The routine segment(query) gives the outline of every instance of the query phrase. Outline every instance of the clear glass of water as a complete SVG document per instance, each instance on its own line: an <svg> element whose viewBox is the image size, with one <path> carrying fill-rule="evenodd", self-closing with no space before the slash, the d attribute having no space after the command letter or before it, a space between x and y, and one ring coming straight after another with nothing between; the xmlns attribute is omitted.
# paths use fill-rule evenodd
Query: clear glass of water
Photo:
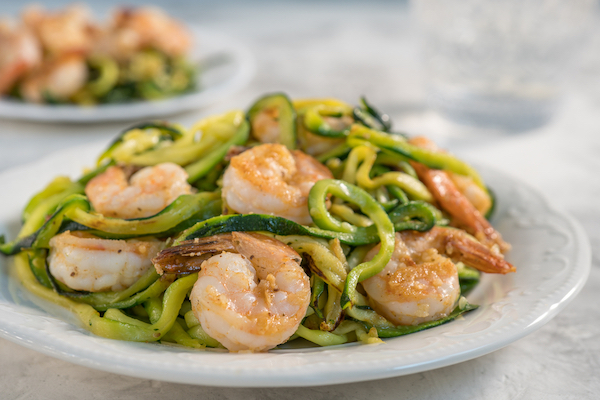
<svg viewBox="0 0 600 400"><path fill-rule="evenodd" d="M561 99L563 82L570 63L584 39L596 2L595 0L413 0L413 11L417 23L428 88L429 105L446 117L457 122L514 131L528 130L543 125L553 116Z"/></svg>

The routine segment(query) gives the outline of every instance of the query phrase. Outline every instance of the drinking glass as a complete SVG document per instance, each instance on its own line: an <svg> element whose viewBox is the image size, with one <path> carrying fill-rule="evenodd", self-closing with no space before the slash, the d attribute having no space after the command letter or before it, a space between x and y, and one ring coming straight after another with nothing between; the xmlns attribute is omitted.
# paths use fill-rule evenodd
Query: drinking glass
<svg viewBox="0 0 600 400"><path fill-rule="evenodd" d="M412 5L418 28L426 78L430 106L452 120L473 125L486 126L516 131L531 129L545 124L555 113L563 92L563 81L568 71L569 65L584 40L596 4L595 0L414 0Z"/></svg>

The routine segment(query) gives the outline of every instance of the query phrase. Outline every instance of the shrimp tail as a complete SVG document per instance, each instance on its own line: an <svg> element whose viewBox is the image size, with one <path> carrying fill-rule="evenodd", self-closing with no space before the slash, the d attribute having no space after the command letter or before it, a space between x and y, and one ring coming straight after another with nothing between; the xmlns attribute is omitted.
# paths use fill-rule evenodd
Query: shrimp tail
<svg viewBox="0 0 600 400"><path fill-rule="evenodd" d="M467 198L459 191L454 183L445 171L441 170L430 169L423 164L412 162L411 164L424 184L429 189L440 206L452 216L453 224L464 229L489 247L497 245L502 253L506 253L510 249L510 245L503 240L501 236Z"/></svg>
<svg viewBox="0 0 600 400"><path fill-rule="evenodd" d="M483 272L504 274L517 271L515 267L504 259L497 246L488 247L480 242L475 238L460 230L455 228L441 227L435 227L426 232L410 231L404 231L400 233L402 239L411 250L417 253L422 252L428 248L434 248L437 252L446 256L455 262L462 262Z"/></svg>
<svg viewBox="0 0 600 400"><path fill-rule="evenodd" d="M464 237L454 237L448 240L446 246L446 254L454 261L460 261L467 265L487 273L494 273L505 274L516 271L516 268L510 263L505 260L501 253L494 253L486 246L466 236Z"/></svg>
<svg viewBox="0 0 600 400"><path fill-rule="evenodd" d="M237 252L232 242L232 234L222 234L213 236L185 241L179 245L168 248L160 252L152 261L158 274L187 274L200 271L202 263L213 256L221 253L225 251L238 253Z"/></svg>
<svg viewBox="0 0 600 400"><path fill-rule="evenodd" d="M27 70L28 66L25 61L18 61L13 64L0 69L0 94L4 94L8 93L15 81Z"/></svg>

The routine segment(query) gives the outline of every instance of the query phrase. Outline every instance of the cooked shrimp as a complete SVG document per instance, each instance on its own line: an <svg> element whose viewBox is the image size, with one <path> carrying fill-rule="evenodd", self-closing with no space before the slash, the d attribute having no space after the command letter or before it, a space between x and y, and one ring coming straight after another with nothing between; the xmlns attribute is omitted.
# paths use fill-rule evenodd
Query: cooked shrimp
<svg viewBox="0 0 600 400"><path fill-rule="evenodd" d="M302 224L308 224L312 223L307 204L307 200L310 189L318 180L332 178L332 174L326 167L310 156L298 150L291 151L281 144L264 144L246 151L232 158L223 178L223 196L229 208L239 213L264 213L283 217Z"/></svg>
<svg viewBox="0 0 600 400"><path fill-rule="evenodd" d="M304 150L308 154L314 156L320 155L328 151L345 142L345 138L331 138L318 135L311 132L303 127L298 130L298 139L300 148ZM341 131L350 126L353 122L352 117L345 115L340 118L326 116L322 116L325 122L335 131Z"/></svg>
<svg viewBox="0 0 600 400"><path fill-rule="evenodd" d="M400 232L400 235L405 244L414 252L423 252L431 248L457 262L462 262L483 272L504 274L516 271L515 267L504 259L504 256L495 248L490 249L462 230L446 227L435 227L426 232L408 231Z"/></svg>
<svg viewBox="0 0 600 400"><path fill-rule="evenodd" d="M89 10L85 6L79 5L72 5L61 11L53 12L49 12L40 7L34 5L25 9L22 16L23 21L32 31L36 32L38 37L42 44L45 51L53 56L61 55L67 53L77 53L81 54L89 52L93 44L94 39L92 23Z"/></svg>
<svg viewBox="0 0 600 400"><path fill-rule="evenodd" d="M187 182L188 174L179 166L172 163L163 163L152 167L146 167L133 174L128 182L126 174L122 168L115 166L109 168L103 173L95 177L86 185L85 192L96 211L106 216L121 218L140 218L154 215L165 208L181 195L191 193L191 187Z"/></svg>
<svg viewBox="0 0 600 400"><path fill-rule="evenodd" d="M450 172L447 172L447 175L454 184L456 188L477 210L481 215L485 215L490 209L492 205L492 201L490 195L473 181L471 177L466 176Z"/></svg>
<svg viewBox="0 0 600 400"><path fill-rule="evenodd" d="M452 224L465 230L473 235L480 241L490 247L497 247L500 252L504 253L510 250L510 245L502 239L500 234L467 198L466 196L459 191L453 181L445 171L430 169L423 165L418 163L412 163L413 166L419 177L430 191L443 210L449 213L452 218Z"/></svg>
<svg viewBox="0 0 600 400"><path fill-rule="evenodd" d="M280 128L278 120L279 116L279 111L276 107L264 109L256 116L252 122L252 135L262 143L278 143L280 138Z"/></svg>
<svg viewBox="0 0 600 400"><path fill-rule="evenodd" d="M460 289L456 266L452 261L461 261L470 266L486 272L507 273L515 270L511 264L505 261L501 254L496 254L462 231L450 228L435 227L427 232L405 231L396 233L395 249L390 261L380 273L362 282L375 310L397 325L414 325L443 318L452 312L460 295ZM367 254L366 260L371 259L379 249L378 245Z"/></svg>
<svg viewBox="0 0 600 400"><path fill-rule="evenodd" d="M256 115L252 123L252 133L255 138L262 143L279 143L280 139L279 110L275 107L271 108L266 108ZM345 138L330 138L317 135L309 131L300 125L298 131L298 137L300 148L304 150L307 154L314 156L321 154L344 142ZM351 125L353 121L351 117L345 116L338 118L323 116L323 119L335 130L342 130Z"/></svg>
<svg viewBox="0 0 600 400"><path fill-rule="evenodd" d="M110 54L120 59L128 58L132 54L141 50L150 48L158 50L170 56L183 56L189 49L192 42L191 34L179 23L171 18L158 8L152 7L142 7L135 9L119 9L114 13L112 25L104 36L96 43L97 51Z"/></svg>
<svg viewBox="0 0 600 400"><path fill-rule="evenodd" d="M62 101L67 100L86 84L88 76L88 68L84 57L77 54L65 54L47 63L25 78L21 84L20 90L21 94L27 101L34 102L43 102L48 97L54 100Z"/></svg>
<svg viewBox="0 0 600 400"><path fill-rule="evenodd" d="M489 195L469 178L446 171L431 169L422 164L414 162L412 164L420 179L430 191L443 210L449 213L452 218L453 225L463 228L489 247L497 246L502 253L509 251L511 246L503 240L499 232L495 230L484 216L491 206L491 200ZM434 151L438 151L437 147L428 139L421 137L411 139L411 143Z"/></svg>
<svg viewBox="0 0 600 400"><path fill-rule="evenodd" d="M163 242L155 240L115 240L103 239L81 232L72 232L68 231L53 237L50 241L50 250L48 261L51 273L58 280L73 289L94 292L122 290L130 286L152 267L152 259L164 246Z"/></svg>
<svg viewBox="0 0 600 400"><path fill-rule="evenodd" d="M266 351L286 341L297 329L306 313L310 300L310 281L300 264L301 257L291 248L279 241L260 234L234 232L187 242L177 247L166 249L154 261L158 271L181 272L184 264L188 266L190 271L197 270L200 259L201 270L190 296L193 311L205 331L231 351Z"/></svg>
<svg viewBox="0 0 600 400"><path fill-rule="evenodd" d="M380 273L362 282L363 287L367 293L374 309L393 323L397 325L414 325L443 318L451 313L460 295L460 289L456 267L452 261L440 255L434 250L416 253L411 251L397 232L394 251L390 261ZM367 260L372 258L379 249L378 245L367 254Z"/></svg>
<svg viewBox="0 0 600 400"><path fill-rule="evenodd" d="M42 56L41 48L37 39L30 31L22 27L11 27L3 24L0 28L0 94L4 94L8 92L17 81L21 77L40 63Z"/></svg>

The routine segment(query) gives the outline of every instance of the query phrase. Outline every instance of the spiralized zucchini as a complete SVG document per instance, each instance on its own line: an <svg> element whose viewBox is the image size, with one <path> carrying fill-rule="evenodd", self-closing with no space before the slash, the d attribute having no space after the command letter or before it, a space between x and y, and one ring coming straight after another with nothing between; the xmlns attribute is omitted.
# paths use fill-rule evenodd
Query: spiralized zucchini
<svg viewBox="0 0 600 400"><path fill-rule="evenodd" d="M25 288L44 300L68 308L77 316L83 327L100 336L113 339L149 342L170 342L192 348L223 347L206 332L192 309L190 291L197 278L197 272L183 270L175 273L151 269L126 289L118 291L87 292L71 289L52 275L48 263L50 240L63 232L76 231L111 240L157 238L170 248L209 236L234 232L261 232L290 246L301 256L303 266L310 279L310 303L303 321L289 340L300 338L323 347L356 341L369 344L381 343L381 338L405 335L448 322L475 307L461 297L452 312L436 320L408 326L396 326L376 310L362 285L365 280L380 273L393 256L396 231L428 232L448 223L448 216L436 207L434 197L409 164L414 161L470 177L475 184L485 188L482 180L474 169L448 153L426 150L408 143L403 135L392 133L389 118L377 111L363 99L361 107L353 107L334 99L290 101L284 94L266 95L249 108L250 112L234 111L202 120L189 129L175 124L152 122L137 125L123 131L99 157L95 168L78 180L59 176L31 199L22 212L23 227L14 241L1 244L0 249L5 255L13 255L16 275ZM275 134L268 135L271 141L290 144L311 153L331 169L334 179L319 180L308 195L308 209L314 224L302 225L280 216L260 214L234 214L223 201L221 193L222 178L231 156L257 144L256 124L262 111L271 116ZM181 195L164 209L149 217L126 219L104 216L97 212L85 194L86 183L114 165L138 168L166 162L178 164L185 169L195 193ZM107 97L116 86L115 68L108 59L97 59L98 77L87 86L90 94ZM479 281L479 271L459 263L458 270L463 292L472 289ZM141 65L131 66L131 75L146 76L144 63L168 62L157 53L147 53L137 61ZM365 261L368 252L375 255Z"/></svg>

